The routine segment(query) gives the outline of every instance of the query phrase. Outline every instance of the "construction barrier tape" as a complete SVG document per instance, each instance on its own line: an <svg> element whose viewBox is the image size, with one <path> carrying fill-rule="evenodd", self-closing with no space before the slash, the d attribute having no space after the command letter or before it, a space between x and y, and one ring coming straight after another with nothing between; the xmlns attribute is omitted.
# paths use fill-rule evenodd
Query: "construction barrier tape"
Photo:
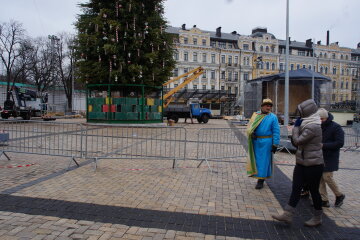
<svg viewBox="0 0 360 240"><path fill-rule="evenodd" d="M23 167L27 167L35 165L35 163L30 163L32 164L18 165L12 165L4 166L0 166L0 168L16 168Z"/></svg>

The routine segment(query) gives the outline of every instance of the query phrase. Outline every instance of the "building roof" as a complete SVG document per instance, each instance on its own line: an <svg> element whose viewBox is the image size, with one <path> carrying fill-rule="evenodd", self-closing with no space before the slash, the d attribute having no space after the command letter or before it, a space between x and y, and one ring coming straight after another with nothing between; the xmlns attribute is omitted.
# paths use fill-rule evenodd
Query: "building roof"
<svg viewBox="0 0 360 240"><path fill-rule="evenodd" d="M227 33L221 32L221 37L217 36L215 31L210 31L200 30L205 33L210 33L210 38L221 40L230 41L237 41L239 38L240 34ZM175 34L179 34L182 29L181 27L176 27L168 26L166 30L169 33ZM188 30L187 28L186 30Z"/></svg>
<svg viewBox="0 0 360 240"><path fill-rule="evenodd" d="M289 47L296 48L309 49L313 49L310 47L306 46L306 43L305 42L291 41L290 40L290 44ZM284 46L286 45L286 41L284 40L279 40L279 46Z"/></svg>
<svg viewBox="0 0 360 240"><path fill-rule="evenodd" d="M301 68L301 69L289 71L289 80L311 80L313 75L314 75L314 79L317 80L331 81L331 78L328 77L321 74L305 68ZM277 74L262 77L252 80L248 80L248 84L249 83L256 81L261 82L265 81L284 80L285 78L285 72Z"/></svg>

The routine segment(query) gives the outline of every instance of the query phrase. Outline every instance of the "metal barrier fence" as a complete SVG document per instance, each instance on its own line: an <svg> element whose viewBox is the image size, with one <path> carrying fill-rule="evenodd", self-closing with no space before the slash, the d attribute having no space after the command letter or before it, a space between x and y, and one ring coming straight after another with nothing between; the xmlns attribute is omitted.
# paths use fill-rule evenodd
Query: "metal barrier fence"
<svg viewBox="0 0 360 240"><path fill-rule="evenodd" d="M6 156L9 161L10 159L6 153L9 152L56 156L69 157L78 165L75 158L82 158L83 146L82 142L83 140L83 130L80 124L66 123L18 120L0 120L0 126L1 134L6 138L1 141L0 148L0 153Z"/></svg>
<svg viewBox="0 0 360 240"><path fill-rule="evenodd" d="M360 129L352 127L353 128L345 127L343 128L345 135L343 150L346 151L355 151L360 150Z"/></svg>
<svg viewBox="0 0 360 240"><path fill-rule="evenodd" d="M161 160L162 159L172 159L174 168L177 160L184 160L186 157L186 129L179 127L139 127L103 124L86 124L84 129L85 133L84 141L85 145L84 151L85 157L94 159L96 168L98 159L110 158L123 159L121 158L132 159L136 159L153 158Z"/></svg>
<svg viewBox="0 0 360 240"><path fill-rule="evenodd" d="M246 148L247 142L245 137L245 128L203 128L198 131L197 148L197 155L196 159L200 161L198 167L205 161L210 170L211 170L208 160L221 160L228 159L241 158L246 156Z"/></svg>

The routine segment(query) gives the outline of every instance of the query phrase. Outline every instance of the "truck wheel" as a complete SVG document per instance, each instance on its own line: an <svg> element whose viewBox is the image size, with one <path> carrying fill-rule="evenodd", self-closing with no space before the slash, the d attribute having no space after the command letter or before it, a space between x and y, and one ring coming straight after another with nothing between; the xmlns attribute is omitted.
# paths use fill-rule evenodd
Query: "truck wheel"
<svg viewBox="0 0 360 240"><path fill-rule="evenodd" d="M198 123L202 123L202 119L200 117L198 118L197 119Z"/></svg>
<svg viewBox="0 0 360 240"><path fill-rule="evenodd" d="M206 124L207 122L208 124L209 119L209 115L205 114L201 117L202 122Z"/></svg>
<svg viewBox="0 0 360 240"><path fill-rule="evenodd" d="M7 113L3 114L2 112L1 117L4 119L8 119L9 118L9 114L5 114Z"/></svg>
<svg viewBox="0 0 360 240"><path fill-rule="evenodd" d="M175 123L178 123L179 117L177 115L173 115L169 118L173 120L174 120Z"/></svg>
<svg viewBox="0 0 360 240"><path fill-rule="evenodd" d="M30 113L25 113L24 115L23 113L21 117L24 119L22 120L30 120L31 116Z"/></svg>

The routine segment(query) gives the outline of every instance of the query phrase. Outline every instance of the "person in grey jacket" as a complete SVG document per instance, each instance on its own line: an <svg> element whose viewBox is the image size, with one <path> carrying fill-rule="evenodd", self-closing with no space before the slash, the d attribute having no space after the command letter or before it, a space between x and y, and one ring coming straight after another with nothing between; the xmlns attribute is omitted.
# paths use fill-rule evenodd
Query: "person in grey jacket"
<svg viewBox="0 0 360 240"><path fill-rule="evenodd" d="M300 114L300 118L297 119L293 128L292 137L293 144L297 145L296 158L296 165L294 169L293 176L292 192L287 206L286 206L282 215L273 215L272 217L277 220L282 222L291 223L295 212L295 209L301 197L301 190L306 183L308 186L312 197L314 208L315 208L314 215L311 219L305 222L305 225L311 227L319 225L322 223L322 203L321 196L319 192L319 186L323 171L324 163L322 149L322 133L320 116L317 112L318 109L314 100L308 99L298 105L297 109Z"/></svg>

